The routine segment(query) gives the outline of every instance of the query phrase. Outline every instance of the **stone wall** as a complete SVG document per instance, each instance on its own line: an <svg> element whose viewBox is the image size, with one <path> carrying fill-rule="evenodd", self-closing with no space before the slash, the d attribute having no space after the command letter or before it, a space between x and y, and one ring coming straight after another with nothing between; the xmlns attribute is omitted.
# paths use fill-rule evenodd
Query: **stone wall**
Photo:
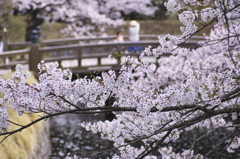
<svg viewBox="0 0 240 159"><path fill-rule="evenodd" d="M42 126L39 130L37 136L37 142L33 151L31 158L34 159L48 159L51 153L51 147L50 130L50 119L47 119L49 120L43 122L42 125Z"/></svg>
<svg viewBox="0 0 240 159"><path fill-rule="evenodd" d="M3 159L48 159L51 152L51 146L49 128L50 123L48 119L47 121L42 121L35 124L27 128L22 131L17 133L10 136L0 144L0 158ZM16 111L9 107L7 107L9 116L9 120L19 124L21 125L25 125L29 123L34 120L38 119L40 115L44 115L40 113L38 114L25 114L20 117L17 115ZM27 79L27 83L35 83L39 82L32 76ZM16 129L20 127L11 123L8 131L10 131ZM9 73L2 76L3 80L10 78L12 73ZM4 137L3 135L0 139L1 141ZM3 97L3 94L1 94L0 97Z"/></svg>

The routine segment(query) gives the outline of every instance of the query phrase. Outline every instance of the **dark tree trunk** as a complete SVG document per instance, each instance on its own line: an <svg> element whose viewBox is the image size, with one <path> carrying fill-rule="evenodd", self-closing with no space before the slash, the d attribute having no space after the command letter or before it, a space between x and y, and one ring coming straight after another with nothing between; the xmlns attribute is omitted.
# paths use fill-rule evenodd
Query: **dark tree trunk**
<svg viewBox="0 0 240 159"><path fill-rule="evenodd" d="M26 29L25 37L25 41L31 41L31 34L32 30L33 30L37 27L33 26L27 26Z"/></svg>
<svg viewBox="0 0 240 159"><path fill-rule="evenodd" d="M40 14L40 10L28 10L28 15L25 20L27 24L26 25L25 41L31 41L31 36L32 30L36 29L37 26L42 24L45 21L41 18L38 18L37 15Z"/></svg>
<svg viewBox="0 0 240 159"><path fill-rule="evenodd" d="M112 106L115 100L115 97L111 97L107 99L105 103L106 108L107 107ZM106 113L106 120L112 121L115 117L115 114L114 114L110 111Z"/></svg>

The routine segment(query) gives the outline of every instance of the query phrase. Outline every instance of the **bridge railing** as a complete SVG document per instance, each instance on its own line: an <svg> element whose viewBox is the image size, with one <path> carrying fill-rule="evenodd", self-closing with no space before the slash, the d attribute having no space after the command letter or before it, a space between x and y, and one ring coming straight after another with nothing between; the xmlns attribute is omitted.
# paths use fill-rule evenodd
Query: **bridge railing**
<svg viewBox="0 0 240 159"><path fill-rule="evenodd" d="M151 46L154 48L159 45L159 41L146 41L132 42L126 41L121 43L111 42L98 43L94 44L90 43L84 44L77 44L65 45L46 47L40 47L40 43L32 44L30 49L19 50L11 51L7 51L0 54L0 69L9 68L13 68L17 64L29 64L29 69L35 72L38 72L37 68L37 64L42 60L46 62L59 62L60 66L65 67L66 60L70 62L71 66L68 66L70 69L76 72L89 72L90 70L99 69L103 70L114 69L119 69L117 62L113 63L108 63L104 62L112 52L118 51L122 53L123 57L129 55L126 50L129 46L138 45L144 49L146 47ZM182 47L191 47L196 45L198 41L187 41ZM84 60L89 60L89 58L96 61L91 64L84 64ZM6 58L10 59L10 62L6 63ZM132 54L137 56L140 54ZM22 58L16 58L17 56Z"/></svg>
<svg viewBox="0 0 240 159"><path fill-rule="evenodd" d="M64 45L75 44L77 44L81 42L89 43L90 42L98 43L100 41L111 42L116 39L116 36L99 36L97 37L91 37L73 38L53 39L51 40L42 40L41 45L44 46ZM20 48L29 47L31 46L31 42L30 41L28 42L8 42L7 44L8 50L15 50ZM163 35L140 35L140 41L147 41L158 40L158 37L161 36L165 36ZM194 36L190 39L193 40L204 40L204 37L202 36ZM126 41L128 41L129 37L128 35L124 35L125 42Z"/></svg>
<svg viewBox="0 0 240 159"><path fill-rule="evenodd" d="M42 59L46 62L58 62L60 65L60 67L67 67L76 72L89 72L89 70L102 69L100 70L116 69L120 69L116 61L114 62L107 62L108 56L113 52L119 51L123 56L123 58L130 54L127 51L129 46L133 46L136 45L141 46L143 50L145 47L152 46L152 48L156 48L159 44L159 40L156 40L158 36L156 35L141 35L140 37L142 41L134 42L125 41L120 43L114 42L110 39L115 39L115 36L104 37L86 38L87 37L81 38L60 39L54 40L42 40L37 36L37 32L33 30L32 42L20 43L9 43L9 46L28 46L31 48L20 50L6 51L0 54L0 69L4 69L9 68L14 69L17 64L24 64L28 65L31 71L38 72L37 65ZM182 45L184 47L193 48L198 42L198 41L203 39L203 37L196 36L191 39L196 39L187 42ZM86 64L86 60L92 60L92 62ZM88 41L95 41L95 43L86 43ZM134 56L138 56L140 54L133 54ZM79 43L81 41L85 41L85 43ZM129 38L125 35L125 39ZM154 41L150 39L156 39ZM68 66L65 65L68 63ZM100 42L98 41L103 40Z"/></svg>

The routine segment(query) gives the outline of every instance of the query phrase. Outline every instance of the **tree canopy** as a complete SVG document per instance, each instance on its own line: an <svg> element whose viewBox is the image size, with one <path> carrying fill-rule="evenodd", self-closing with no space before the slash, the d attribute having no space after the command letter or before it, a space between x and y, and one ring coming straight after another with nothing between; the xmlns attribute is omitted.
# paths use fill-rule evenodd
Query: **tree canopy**
<svg viewBox="0 0 240 159"><path fill-rule="evenodd" d="M184 25L180 28L183 34L176 36L168 35L159 38L160 45L156 48L147 47L141 54L139 58L140 62L134 63L130 54L126 61L122 61L120 72L111 71L105 72L93 79L83 78L72 81L72 71L59 68L57 62L46 65L42 63L38 65L39 71L39 84L26 84L26 78L30 75L21 70L21 65L17 66L12 78L6 81L0 80L1 91L6 95L0 100L0 127L2 131L0 135L10 135L20 131L42 120L65 113L84 114L96 114L112 111L117 117L111 121L101 121L93 123L82 123L83 127L95 133L100 132L102 138L113 141L115 147L121 153L113 155L113 158L142 158L146 159L157 158L153 153L155 151L159 152L163 158L207 158L221 145L231 153L240 146L240 138L236 134L240 126L238 121L240 109L240 53L239 49L240 43L239 37L240 27L240 5L238 1L224 0L215 0L212 8L208 7L204 8L211 0L184 0L184 4L204 6L202 10L194 12L183 9L183 3L178 3L174 0L170 0L164 4L170 12L179 13L179 19ZM186 130L191 130L197 127L206 127L210 130L194 141L191 147L180 152L173 152L172 146L165 144L177 140L182 132ZM6 104L15 109L20 116L26 112L36 113L45 112L44 116L15 130L8 130L9 123ZM228 129L229 133L206 154L195 154L195 144L205 136L210 135L215 131L222 128ZM216 23L207 39L198 44L195 49L181 48L180 46L196 33L212 23ZM154 56L159 59L157 65L141 61L143 56ZM116 100L109 106L105 107L105 102L113 96ZM170 57L162 59L161 56L167 53L171 53ZM202 28L196 28L195 21L202 24ZM140 148L133 145L137 142L142 142ZM109 58L119 58L114 55L110 55ZM89 158L98 154L89 154Z"/></svg>
<svg viewBox="0 0 240 159"><path fill-rule="evenodd" d="M63 32L68 33L73 36L80 36L84 34L89 34L93 32L97 32L102 31L108 26L114 27L118 25L123 24L122 13L127 14L134 12L139 14L150 15L154 16L154 14L157 8L152 6L151 0L113 0L81 0L83 1L75 0L13 0L15 10L15 14L26 15L26 20L27 24L26 31L26 41L30 41L31 35L31 31L39 25L44 22L60 22L69 23L68 27Z"/></svg>

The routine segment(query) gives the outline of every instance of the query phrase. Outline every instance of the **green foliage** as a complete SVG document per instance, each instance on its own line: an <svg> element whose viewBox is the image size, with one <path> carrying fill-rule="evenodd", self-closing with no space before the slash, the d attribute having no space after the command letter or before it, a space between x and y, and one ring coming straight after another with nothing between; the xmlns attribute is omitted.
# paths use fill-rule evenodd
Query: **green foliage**
<svg viewBox="0 0 240 159"><path fill-rule="evenodd" d="M121 52L120 54L117 50L115 54L115 52L112 52L112 57L117 60L117 61L120 66L121 62L121 55L122 57Z"/></svg>
<svg viewBox="0 0 240 159"><path fill-rule="evenodd" d="M8 33L8 37L11 42L17 42L24 41L25 30L26 22L24 21L25 17L23 16L10 16L9 23L8 22L9 26L7 27Z"/></svg>

